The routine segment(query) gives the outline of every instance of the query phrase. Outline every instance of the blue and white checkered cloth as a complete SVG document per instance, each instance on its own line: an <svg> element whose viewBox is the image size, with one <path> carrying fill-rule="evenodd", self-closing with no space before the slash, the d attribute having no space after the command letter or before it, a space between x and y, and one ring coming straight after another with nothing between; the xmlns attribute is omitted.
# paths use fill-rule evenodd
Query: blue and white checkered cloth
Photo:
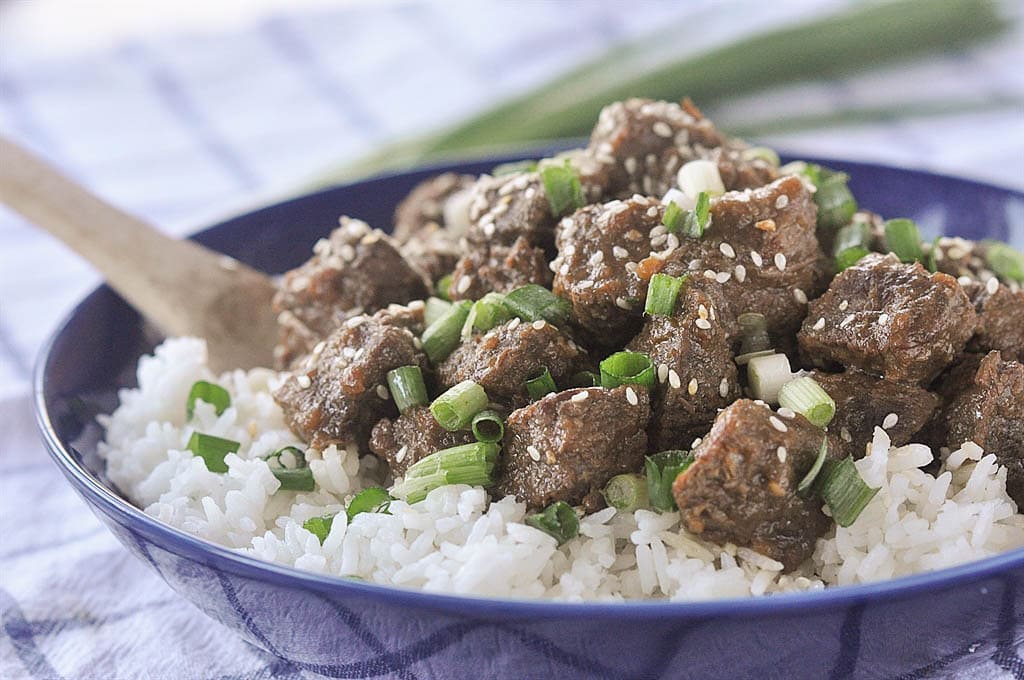
<svg viewBox="0 0 1024 680"><path fill-rule="evenodd" d="M721 3L607 2L483 2L370 4L277 15L215 35L177 33L117 45L69 59L52 59L23 40L0 58L0 131L32 146L106 198L178 234L282 194L324 169L399 137L459 119L501 97L520 92L621 42L685 18L702 29L692 38L694 51L729 41L748 31L781 25L845 2ZM32 422L29 376L39 346L75 301L98 281L86 264L12 214L0 211L0 678L229 678L314 677L246 644L176 596L155 574L129 556L90 514L47 459ZM920 118L904 118L765 138L792 151L878 160L935 169L1024 188L1024 31L1018 18L1015 30L992 43L839 81L801 83L781 90L737 98L727 110L709 113L726 121L787 115L791 111L826 114L855 106L884 105L897 96L1011 100L998 109ZM1024 678L1019 650L980 639L969 654L936 661L913 677ZM420 677L415 663L405 670L406 677Z"/></svg>

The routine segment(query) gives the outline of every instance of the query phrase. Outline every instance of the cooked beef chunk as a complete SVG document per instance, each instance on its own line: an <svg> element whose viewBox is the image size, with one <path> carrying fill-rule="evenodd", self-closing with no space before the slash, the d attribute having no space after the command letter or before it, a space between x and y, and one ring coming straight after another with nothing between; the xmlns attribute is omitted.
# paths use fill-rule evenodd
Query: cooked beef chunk
<svg viewBox="0 0 1024 680"><path fill-rule="evenodd" d="M387 462L393 475L401 476L409 466L427 456L440 450L474 441L472 433L467 430L457 431L448 431L439 424L426 405L409 409L394 420L386 418L382 419L373 427L369 443L370 451Z"/></svg>
<svg viewBox="0 0 1024 680"><path fill-rule="evenodd" d="M541 374L546 366L556 384L562 384L573 372L575 366L585 353L568 337L554 326L543 321L523 322L516 318L485 333L475 335L455 349L437 368L438 379L445 389L465 380L473 380L482 386L492 400L518 406L527 402L528 394L525 383Z"/></svg>
<svg viewBox="0 0 1024 680"><path fill-rule="evenodd" d="M811 375L836 403L836 414L829 426L829 431L839 437L845 452L856 458L863 457L872 439L875 427L881 427L889 414L895 414L898 419L896 424L886 429L893 446L901 446L911 442L916 434L926 425L940 402L938 396L914 384L898 383L880 379L855 369L850 369L840 374L828 374L816 371Z"/></svg>
<svg viewBox="0 0 1024 680"><path fill-rule="evenodd" d="M310 354L273 395L283 409L286 421L293 432L316 448L322 448L333 443L344 444L352 441L364 446L371 427L378 419L395 412L386 385L386 372L402 366L417 365L426 368L426 358L417 347L417 339L405 324L409 316L384 310L371 316L356 316L349 319Z"/></svg>
<svg viewBox="0 0 1024 680"><path fill-rule="evenodd" d="M449 172L436 176L417 185L397 207L395 212L393 237L400 243L404 243L416 235L420 235L423 229L435 225L442 228L455 225L445 225L445 205L448 199L460 192L470 190L477 179L471 175L461 175Z"/></svg>
<svg viewBox="0 0 1024 680"><path fill-rule="evenodd" d="M435 224L428 224L407 240L400 248L400 252L413 267L421 273L424 278L434 283L446 275L451 274L461 256L457 240L444 229Z"/></svg>
<svg viewBox="0 0 1024 680"><path fill-rule="evenodd" d="M964 289L970 298L978 315L977 330L968 347L971 351L984 352L991 350L999 350L1005 360L1024 361L1024 291L1014 291L994 278L990 278L983 284L974 280L962 282Z"/></svg>
<svg viewBox="0 0 1024 680"><path fill-rule="evenodd" d="M685 285L678 299L675 316L654 316L647 319L640 333L627 345L627 349L647 354L657 367L658 379L652 394L653 416L649 433L653 450L688 449L694 439L707 433L719 409L723 408L740 396L737 373L725 328L718 322L715 301L702 289L703 279L692 285ZM713 282L706 287L718 287Z"/></svg>
<svg viewBox="0 0 1024 680"><path fill-rule="evenodd" d="M594 157L610 166L606 195L615 198L625 198L636 193L660 196L676 184L676 174L684 163L698 159L715 161L727 190L761 186L775 179L778 171L764 160L744 160L746 145L721 133L688 101L683 106L668 102L643 99L631 99L609 105L602 110L588 147Z"/></svg>
<svg viewBox="0 0 1024 680"><path fill-rule="evenodd" d="M987 270L986 253L987 248L985 243L957 237L943 237L939 239L939 249L936 253L935 257L937 269L958 278L964 277L975 280L979 279L982 272Z"/></svg>
<svg viewBox="0 0 1024 680"><path fill-rule="evenodd" d="M275 358L279 366L288 366L298 357L310 351L317 343L339 327L344 320L356 314L371 313L391 303L403 303L425 297L427 290L423 277L401 255L392 239L361 221L343 217L340 226L314 246L314 256L304 264L286 274L273 301L273 309L277 313L280 326L279 344L275 349Z"/></svg>
<svg viewBox="0 0 1024 680"><path fill-rule="evenodd" d="M453 272L449 294L452 300L478 299L488 292L508 292L516 288L533 283L549 287L552 276L543 250L530 245L526 239L521 237L510 247L496 245L471 248L458 262Z"/></svg>
<svg viewBox="0 0 1024 680"><path fill-rule="evenodd" d="M781 562L787 570L795 569L813 553L816 540L832 526L832 520L823 513L820 498L797 496L796 489L817 458L825 433L798 415L792 418L781 417L765 406L741 398L719 414L710 432L694 451L695 461L674 481L673 490L685 527L691 532L716 543L728 542L747 547ZM829 456L835 458L838 448L830 435Z"/></svg>
<svg viewBox="0 0 1024 680"><path fill-rule="evenodd" d="M503 447L495 474L498 493L515 495L531 508L540 509L555 501L584 505L591 509L600 505L600 491L615 474L640 471L647 449L646 429L650 415L649 397L645 388L624 386L613 389L595 388L575 389L551 394L511 414L507 421Z"/></svg>
<svg viewBox="0 0 1024 680"><path fill-rule="evenodd" d="M526 239L531 245L549 249L553 242L555 222L539 172L504 174L496 177L483 175L474 186L469 209L470 228L465 236L471 247L485 246L494 244L510 246L521 237Z"/></svg>
<svg viewBox="0 0 1024 680"><path fill-rule="evenodd" d="M975 329L976 314L966 294L953 278L943 273L931 274L918 263L902 264L893 256L870 254L835 277L826 293L812 302L798 337L801 350L806 359L818 367L836 363L881 375L890 380L908 382L928 382L940 373L965 346Z"/></svg>

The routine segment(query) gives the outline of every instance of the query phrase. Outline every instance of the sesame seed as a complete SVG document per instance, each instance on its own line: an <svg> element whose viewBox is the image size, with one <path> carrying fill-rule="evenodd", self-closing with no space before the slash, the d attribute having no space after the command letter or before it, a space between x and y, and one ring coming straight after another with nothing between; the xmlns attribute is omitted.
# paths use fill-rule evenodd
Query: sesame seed
<svg viewBox="0 0 1024 680"><path fill-rule="evenodd" d="M626 398L629 403L630 404L635 406L638 405L638 398L636 393L632 387L627 387L625 391Z"/></svg>
<svg viewBox="0 0 1024 680"><path fill-rule="evenodd" d="M406 456L408 452L408 445L403 445L397 452L395 458L396 462L402 462Z"/></svg>
<svg viewBox="0 0 1024 680"><path fill-rule="evenodd" d="M534 445L530 445L527 447L527 451L531 459L535 461L535 462L539 462L541 458L541 455L538 449Z"/></svg>
<svg viewBox="0 0 1024 680"><path fill-rule="evenodd" d="M991 277L986 283L986 292L990 295L994 295L998 291L999 285L999 280L995 277Z"/></svg>
<svg viewBox="0 0 1024 680"><path fill-rule="evenodd" d="M634 174L637 169L637 159L634 157L627 157L624 162L624 166L628 174Z"/></svg>
<svg viewBox="0 0 1024 680"><path fill-rule="evenodd" d="M735 252L733 248L730 244L724 242L720 244L719 249L724 256L728 258L735 258Z"/></svg>
<svg viewBox="0 0 1024 680"><path fill-rule="evenodd" d="M970 276L963 275L957 278L958 283L962 286L966 286L973 282Z"/></svg>
<svg viewBox="0 0 1024 680"><path fill-rule="evenodd" d="M894 413L889 413L884 419L882 424L882 428L887 430L893 427L898 423L899 419L898 415Z"/></svg>
<svg viewBox="0 0 1024 680"><path fill-rule="evenodd" d="M537 330L541 330L545 327L546 323L543 319L534 321L531 325L533 329Z"/></svg>
<svg viewBox="0 0 1024 680"><path fill-rule="evenodd" d="M720 383L719 388L719 393L722 398L726 398L729 392L729 384L728 379L723 377Z"/></svg>
<svg viewBox="0 0 1024 680"><path fill-rule="evenodd" d="M311 379L306 375L302 374L302 375L297 376L296 380L301 389L308 389L311 385Z"/></svg>
<svg viewBox="0 0 1024 680"><path fill-rule="evenodd" d="M387 389L384 385L380 384L376 386L375 390L378 397L383 400L387 400L389 398L389 394Z"/></svg>
<svg viewBox="0 0 1024 680"><path fill-rule="evenodd" d="M658 213L658 208L655 206L651 206L653 207L648 208L646 212L647 217L652 217L650 218L656 217Z"/></svg>
<svg viewBox="0 0 1024 680"><path fill-rule="evenodd" d="M705 319L699 318L694 322L697 327L703 330L709 330L711 327L711 323Z"/></svg>
<svg viewBox="0 0 1024 680"><path fill-rule="evenodd" d="M732 276L731 272L725 271L723 272L718 272L715 277L715 280L719 283L725 283L730 280Z"/></svg>
<svg viewBox="0 0 1024 680"><path fill-rule="evenodd" d="M577 287L581 289L588 289L594 286L595 282L592 280L587 279L577 283Z"/></svg>
<svg viewBox="0 0 1024 680"><path fill-rule="evenodd" d="M695 378L690 380L687 387L687 391L691 396L696 394L698 387L698 383Z"/></svg>
<svg viewBox="0 0 1024 680"><path fill-rule="evenodd" d="M786 258L784 254L780 252L774 256L774 261L775 265L779 271L784 271L787 263Z"/></svg>
<svg viewBox="0 0 1024 680"><path fill-rule="evenodd" d="M678 389L681 385L681 380L678 374L673 368L668 371L668 379L670 386L674 389Z"/></svg>
<svg viewBox="0 0 1024 680"><path fill-rule="evenodd" d="M615 299L615 304L620 308L626 310L630 310L631 306L628 300L620 296Z"/></svg>
<svg viewBox="0 0 1024 680"><path fill-rule="evenodd" d="M777 457L780 462L785 463L788 455L787 449L783 446L778 446L776 453Z"/></svg>
<svg viewBox="0 0 1024 680"><path fill-rule="evenodd" d="M786 194L782 194L776 198L775 205L776 209L782 209L786 207L789 203L789 198Z"/></svg>
<svg viewBox="0 0 1024 680"><path fill-rule="evenodd" d="M840 431L840 436L843 441L848 443L852 441L852 436L849 431L846 427L842 427Z"/></svg>
<svg viewBox="0 0 1024 680"><path fill-rule="evenodd" d="M696 437L691 444L691 449L696 447L700 445L703 441L701 437Z"/></svg>
<svg viewBox="0 0 1024 680"><path fill-rule="evenodd" d="M460 279L457 285L456 289L457 293L462 294L466 292L470 287L472 282L469 276L464 275Z"/></svg>
<svg viewBox="0 0 1024 680"><path fill-rule="evenodd" d="M710 269L704 271L703 276L707 279L711 280L715 280L718 273Z"/></svg>
<svg viewBox="0 0 1024 680"><path fill-rule="evenodd" d="M626 259L629 255L629 251L622 247L615 245L612 250L614 256L618 259Z"/></svg>
<svg viewBox="0 0 1024 680"><path fill-rule="evenodd" d="M707 307L703 304L698 305L698 316L703 319L708 319L708 312Z"/></svg>
<svg viewBox="0 0 1024 680"><path fill-rule="evenodd" d="M570 400L577 403L582 402L588 399L589 395L589 391L583 391L571 396Z"/></svg>
<svg viewBox="0 0 1024 680"><path fill-rule="evenodd" d="M751 251L750 256L752 261L757 267L761 267L763 264L763 259L761 255L756 251Z"/></svg>
<svg viewBox="0 0 1024 680"><path fill-rule="evenodd" d="M318 355L322 353L326 346L326 341L319 341L313 350L313 355Z"/></svg>
<svg viewBox="0 0 1024 680"><path fill-rule="evenodd" d="M668 124L663 121L658 121L653 124L652 129L655 134L664 138L671 138L673 135L673 130Z"/></svg>
<svg viewBox="0 0 1024 680"><path fill-rule="evenodd" d="M659 382L664 384L667 379L669 374L669 369L668 365L663 363L664 364L659 365L657 373Z"/></svg>
<svg viewBox="0 0 1024 680"><path fill-rule="evenodd" d="M794 288L793 293L794 299L800 304L807 304L808 300L806 294L803 290L799 288Z"/></svg>
<svg viewBox="0 0 1024 680"><path fill-rule="evenodd" d="M878 319L878 323L880 324L884 324L888 322L889 318L888 314L883 312L883 313L879 315Z"/></svg>
<svg viewBox="0 0 1024 680"><path fill-rule="evenodd" d="M855 314L850 314L840 323L839 327L844 328L852 322L855 318Z"/></svg>
<svg viewBox="0 0 1024 680"><path fill-rule="evenodd" d="M734 269L734 276L738 282L743 283L746 278L746 268L741 264L737 264Z"/></svg>
<svg viewBox="0 0 1024 680"><path fill-rule="evenodd" d="M793 410L786 407L781 407L777 410L777 414L788 419L791 419L795 417L795 413Z"/></svg>
<svg viewBox="0 0 1024 680"><path fill-rule="evenodd" d="M770 416L769 421L773 428L780 432L787 432L788 428L783 422L773 415L774 416Z"/></svg>
<svg viewBox="0 0 1024 680"><path fill-rule="evenodd" d="M591 255L589 259L589 263L594 266L598 265L602 263L604 259L604 252L600 250Z"/></svg>
<svg viewBox="0 0 1024 680"><path fill-rule="evenodd" d="M840 311L844 311L849 307L849 303L848 300L843 299L839 305L839 309Z"/></svg>
<svg viewBox="0 0 1024 680"><path fill-rule="evenodd" d="M967 251L962 248L958 246L953 246L946 251L946 254L950 257L954 259L961 259L967 255Z"/></svg>
<svg viewBox="0 0 1024 680"><path fill-rule="evenodd" d="M518 317L515 317L509 322L508 327L509 330L513 330L519 326L522 320Z"/></svg>
<svg viewBox="0 0 1024 680"><path fill-rule="evenodd" d="M755 228L762 231L769 232L774 232L776 229L776 222L772 219L765 219L759 221L755 223Z"/></svg>

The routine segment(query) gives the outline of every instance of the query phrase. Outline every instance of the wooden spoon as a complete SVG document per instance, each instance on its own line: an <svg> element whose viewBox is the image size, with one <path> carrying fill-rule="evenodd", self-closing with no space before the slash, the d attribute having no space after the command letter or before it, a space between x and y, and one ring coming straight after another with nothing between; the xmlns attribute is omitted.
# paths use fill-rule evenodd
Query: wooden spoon
<svg viewBox="0 0 1024 680"><path fill-rule="evenodd" d="M0 136L0 201L56 237L96 267L119 294L168 335L203 337L207 342L211 366L216 370L272 365L272 351L276 337L276 320L270 305L276 287L269 277L226 255L207 249L192 241L174 239L141 220L103 201L24 148Z"/></svg>

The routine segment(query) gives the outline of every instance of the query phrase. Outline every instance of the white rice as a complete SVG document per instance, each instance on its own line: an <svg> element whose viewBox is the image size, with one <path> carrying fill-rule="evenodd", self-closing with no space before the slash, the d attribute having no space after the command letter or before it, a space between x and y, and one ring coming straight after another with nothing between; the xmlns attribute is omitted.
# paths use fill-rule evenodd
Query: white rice
<svg viewBox="0 0 1024 680"><path fill-rule="evenodd" d="M1005 491L1006 471L972 442L949 454L937 478L918 469L933 459L930 449L918 443L892 449L886 432L878 427L867 456L855 463L868 485L882 488L852 527L836 529L819 540L812 559L795 572L782 574L782 564L748 549L708 544L680 528L678 513L599 511L581 520L580 536L559 548L549 536L522 523L526 507L510 496L490 503L484 489L453 485L432 491L422 503L391 502L391 514L359 514L349 526L342 511L323 544L301 525L308 518L341 511L359 489L385 481L385 468L373 457L334 447L308 454L317 489L313 493L277 492L278 482L261 456L297 442L270 394L282 376L265 368L214 376L207 367L205 343L197 339L170 339L138 363L139 389L123 390L115 414L100 418L108 433L100 448L111 480L149 515L212 542L264 559L316 572L429 591L506 597L549 598L574 601L649 598L692 600L752 595L872 581L951 566L1024 546L1024 519ZM193 429L242 442L238 454L227 455L227 474L212 473L185 448ZM190 386L197 380L214 380L231 392L231 406L218 417L210 404L198 402L192 423L185 424L184 406Z"/></svg>

